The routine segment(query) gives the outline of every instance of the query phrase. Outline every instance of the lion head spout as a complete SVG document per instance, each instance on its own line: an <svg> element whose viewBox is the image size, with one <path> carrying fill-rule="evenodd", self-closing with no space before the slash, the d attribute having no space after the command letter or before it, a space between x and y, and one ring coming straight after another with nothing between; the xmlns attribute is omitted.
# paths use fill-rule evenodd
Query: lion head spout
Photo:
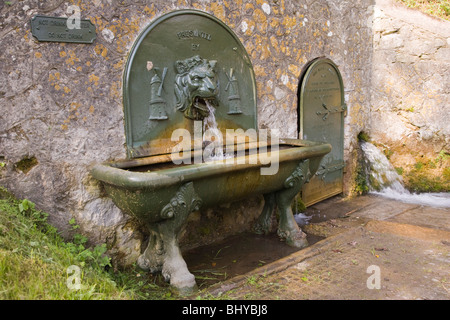
<svg viewBox="0 0 450 320"><path fill-rule="evenodd" d="M176 108L180 111L184 113L187 118L195 120L202 120L210 114L206 103L216 106L216 99L217 89L216 74L214 68L216 64L216 60L206 60L197 55L193 57L183 60L176 61L176 69L177 73L175 79Z"/></svg>

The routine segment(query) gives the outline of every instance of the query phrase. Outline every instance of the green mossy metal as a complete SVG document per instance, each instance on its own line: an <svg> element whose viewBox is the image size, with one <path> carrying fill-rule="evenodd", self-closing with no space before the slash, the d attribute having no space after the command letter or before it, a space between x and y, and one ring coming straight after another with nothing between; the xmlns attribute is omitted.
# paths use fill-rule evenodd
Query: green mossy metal
<svg viewBox="0 0 450 320"><path fill-rule="evenodd" d="M311 160L307 159L301 161L289 177L284 182L284 189L282 189L272 193L264 195L265 204L262 212L253 228L254 232L258 234L269 234L273 211L278 207L279 217L279 224L277 232L278 236L290 246L301 248L307 246L306 234L301 231L294 218L291 206L292 201L302 188L303 184L307 182L311 176L311 171L309 165Z"/></svg>
<svg viewBox="0 0 450 320"><path fill-rule="evenodd" d="M261 233L267 233L273 209L277 206L280 213L278 234L289 245L301 248L307 245L306 237L298 227L294 219L291 207L291 202L311 175L315 173L323 156L331 151L331 145L324 143L317 143L294 139L286 139L282 144L290 147L279 151L279 170L274 175L261 175L260 170L264 165L250 160L248 155L243 161L238 158L231 164L224 161L180 166L148 172L134 172L132 167L124 169L114 167L114 163L96 165L91 171L93 177L103 182L107 194L122 211L136 217L148 227L150 238L149 244L145 252L141 257L138 264L151 272L161 271L174 287L183 292L189 292L195 288L195 284L181 256L177 241L177 235L190 213L199 208L201 202L201 207L211 207L215 205L245 199L252 196L263 194L266 201L263 211L259 219L260 225L255 228Z"/></svg>
<svg viewBox="0 0 450 320"><path fill-rule="evenodd" d="M314 141L325 141L332 145L332 151L325 156L315 175L302 191L302 199L307 206L343 192L344 149L344 116L347 110L345 101L343 80L336 64L328 58L319 58L310 62L304 69L299 90L299 138Z"/></svg>
<svg viewBox="0 0 450 320"><path fill-rule="evenodd" d="M184 294L191 292L196 287L195 278L189 271L180 251L178 243L178 234L185 223L189 214L200 209L202 201L195 191L193 182L188 182L180 187L175 194L163 208L160 215L164 220L158 223L148 224L148 227L151 233L149 243L145 251L138 259L138 264L142 269L154 272L161 271L166 281L170 281L170 284Z"/></svg>
<svg viewBox="0 0 450 320"><path fill-rule="evenodd" d="M134 158L167 153L173 145L171 138L172 132L178 128L184 128L192 133L192 119L201 120L206 114L198 114L197 110L204 112L204 108L190 108L195 99L194 92L199 86L185 84L195 77L188 74L195 66L195 61L206 61L214 73L214 79L208 82L217 89L214 95L205 98L214 98L216 107L215 113L220 128L224 133L226 129L257 129L256 90L256 82L250 59L243 45L233 31L217 18L204 12L196 10L179 10L161 16L145 28L134 43L125 66L123 82L123 96L128 158ZM186 106L179 106L179 99L188 99ZM185 97L180 98L180 94L185 94Z"/></svg>

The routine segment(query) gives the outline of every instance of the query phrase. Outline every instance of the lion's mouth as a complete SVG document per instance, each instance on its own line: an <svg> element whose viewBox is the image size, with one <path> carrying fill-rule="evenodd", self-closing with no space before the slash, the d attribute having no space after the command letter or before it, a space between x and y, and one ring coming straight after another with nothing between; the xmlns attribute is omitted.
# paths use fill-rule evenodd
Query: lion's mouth
<svg viewBox="0 0 450 320"><path fill-rule="evenodd" d="M217 106L218 105L216 97L202 97L196 96L193 100L190 106L184 112L185 116L190 119L195 120L202 120L208 117L212 113L214 113Z"/></svg>
<svg viewBox="0 0 450 320"><path fill-rule="evenodd" d="M214 107L215 98L213 97L203 98L205 97L195 97L194 102L194 107L202 112L209 113Z"/></svg>

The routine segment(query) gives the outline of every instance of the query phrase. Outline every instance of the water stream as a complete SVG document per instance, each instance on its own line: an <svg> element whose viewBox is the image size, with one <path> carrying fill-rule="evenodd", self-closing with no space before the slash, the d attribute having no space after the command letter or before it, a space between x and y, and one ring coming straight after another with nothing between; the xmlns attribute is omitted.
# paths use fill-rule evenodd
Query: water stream
<svg viewBox="0 0 450 320"><path fill-rule="evenodd" d="M377 147L370 143L362 141L361 143L361 147L364 153L369 183L370 193L404 202L439 207L450 208L450 193L422 193L418 194L409 192L403 185L402 177L398 173L386 157Z"/></svg>
<svg viewBox="0 0 450 320"><path fill-rule="evenodd" d="M208 117L204 118L203 123L203 131L204 133L203 138L204 150L203 157L205 162L209 161L220 160L226 159L233 156L228 154L224 153L223 146L223 137L221 132L218 126L215 116L215 108L208 100L204 100L209 112Z"/></svg>

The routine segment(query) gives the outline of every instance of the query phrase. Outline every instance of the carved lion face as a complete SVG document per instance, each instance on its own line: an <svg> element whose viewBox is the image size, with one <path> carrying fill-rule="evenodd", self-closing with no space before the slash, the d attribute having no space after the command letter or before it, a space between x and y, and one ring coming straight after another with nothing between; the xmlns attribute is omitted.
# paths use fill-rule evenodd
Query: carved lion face
<svg viewBox="0 0 450 320"><path fill-rule="evenodd" d="M175 83L176 104L177 110L184 112L185 116L194 120L201 120L209 115L209 111L206 103L215 104L217 90L217 86L214 69L216 61L209 61L198 56L194 56L185 60L176 61L177 76L176 74Z"/></svg>

